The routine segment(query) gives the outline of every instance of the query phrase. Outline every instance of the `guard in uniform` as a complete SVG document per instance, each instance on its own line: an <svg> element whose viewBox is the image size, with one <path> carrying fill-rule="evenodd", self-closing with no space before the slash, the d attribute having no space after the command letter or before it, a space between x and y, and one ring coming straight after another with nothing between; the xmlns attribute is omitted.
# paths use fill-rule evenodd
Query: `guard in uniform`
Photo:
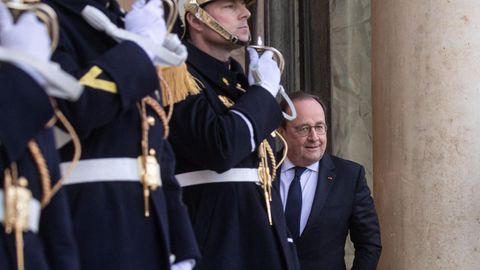
<svg viewBox="0 0 480 270"><path fill-rule="evenodd" d="M247 20L251 15L246 6L253 1L187 0L178 4L186 9L179 14L186 26L184 39L188 50L188 70L196 78L201 90L200 94L190 96L175 105L173 116L170 123L171 131L170 140L177 159L177 178L183 188L183 196L188 208L202 256L200 261L195 269L208 270L244 270L259 269L266 270L299 269L298 262L292 241L288 237L280 196L265 182L265 177L271 177L274 162L272 147L265 147L271 138L271 134L282 122L282 113L275 99L280 84L280 71L270 52L265 52L260 58L255 50L251 51L251 66L257 70L256 77L262 79L255 81L251 73L248 79L240 64L230 57L232 50L243 47L248 43L250 36Z"/></svg>
<svg viewBox="0 0 480 270"><path fill-rule="evenodd" d="M161 45L166 33L162 2L158 0L137 1L130 12L125 17L116 1L100 0L44 0L58 13L60 24L60 41L53 57L64 69L78 78L85 87L84 93L76 103L62 102L58 104L77 130L82 143L82 156L76 169L65 183L72 215L75 236L78 244L82 269L91 270L117 269L142 270L174 269L186 264L188 270L200 256L186 209L181 201L181 189L174 176L174 157L169 144L165 139L169 132L164 110L160 105L159 80L152 60L155 56L153 52L135 42L125 40L120 42L108 34L110 30L140 36L151 43ZM100 17L107 16L108 29L102 26L89 24L84 16L87 7L100 11ZM67 143L60 151L63 162L72 155L72 143Z"/></svg>
<svg viewBox="0 0 480 270"><path fill-rule="evenodd" d="M54 114L51 103L44 89L44 79L30 67L11 61L0 61L0 174L0 270L20 270L80 269L69 214L66 196L63 189L58 189L60 176L58 164L59 160L55 147L52 129L50 128ZM21 54L45 65L50 55L50 42L45 25L39 22L32 13L24 13L14 25L10 13L1 1L0 4L0 49L3 57L8 53Z"/></svg>

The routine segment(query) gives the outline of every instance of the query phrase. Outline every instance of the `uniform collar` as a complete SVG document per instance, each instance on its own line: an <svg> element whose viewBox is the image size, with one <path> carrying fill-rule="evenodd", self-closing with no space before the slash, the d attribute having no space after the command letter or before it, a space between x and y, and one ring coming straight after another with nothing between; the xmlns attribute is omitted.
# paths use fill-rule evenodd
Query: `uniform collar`
<svg viewBox="0 0 480 270"><path fill-rule="evenodd" d="M241 93L243 91L238 88L246 90L248 86L248 82L241 65L235 60L231 58L226 62L221 61L207 54L188 42L184 42L188 50L188 64L207 79L211 83L216 85L216 88L221 89L222 92L235 100Z"/></svg>

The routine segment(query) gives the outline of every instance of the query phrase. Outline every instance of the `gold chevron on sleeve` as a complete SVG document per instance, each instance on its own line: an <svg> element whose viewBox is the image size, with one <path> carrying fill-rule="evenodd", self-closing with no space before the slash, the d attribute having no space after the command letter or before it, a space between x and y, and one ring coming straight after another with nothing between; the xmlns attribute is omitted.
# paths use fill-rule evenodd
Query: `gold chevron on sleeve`
<svg viewBox="0 0 480 270"><path fill-rule="evenodd" d="M80 84L100 90L106 91L114 94L118 93L116 84L113 82L101 79L98 79L98 76L103 72L98 66L94 66L79 80Z"/></svg>

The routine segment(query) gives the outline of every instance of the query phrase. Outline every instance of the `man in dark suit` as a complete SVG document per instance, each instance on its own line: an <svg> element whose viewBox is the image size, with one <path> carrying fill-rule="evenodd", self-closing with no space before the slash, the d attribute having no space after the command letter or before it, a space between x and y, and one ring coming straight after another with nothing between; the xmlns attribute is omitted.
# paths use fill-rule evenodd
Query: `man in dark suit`
<svg viewBox="0 0 480 270"><path fill-rule="evenodd" d="M352 269L375 269L381 252L380 230L377 216L372 198L366 182L364 168L359 164L325 153L327 142L327 127L325 115L325 107L318 97L301 92L296 92L290 96L297 111L297 117L294 121L284 123L280 130L288 145L288 155L279 172L280 180L275 182L280 192L285 211L288 226L296 244L302 270L315 270L320 269L335 270L346 269L344 258L344 248L348 231L355 248L355 257Z"/></svg>

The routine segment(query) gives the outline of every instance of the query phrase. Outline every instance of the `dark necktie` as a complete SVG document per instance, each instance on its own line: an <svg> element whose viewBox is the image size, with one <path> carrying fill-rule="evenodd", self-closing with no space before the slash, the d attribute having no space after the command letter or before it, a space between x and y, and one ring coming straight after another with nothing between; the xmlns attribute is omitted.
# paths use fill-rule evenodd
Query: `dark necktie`
<svg viewBox="0 0 480 270"><path fill-rule="evenodd" d="M290 185L288 193L286 207L285 212L287 225L292 235L294 242L297 242L300 232L300 221L302 205L302 193L300 179L301 176L306 169L307 168L301 167L295 167L295 174L293 180Z"/></svg>

